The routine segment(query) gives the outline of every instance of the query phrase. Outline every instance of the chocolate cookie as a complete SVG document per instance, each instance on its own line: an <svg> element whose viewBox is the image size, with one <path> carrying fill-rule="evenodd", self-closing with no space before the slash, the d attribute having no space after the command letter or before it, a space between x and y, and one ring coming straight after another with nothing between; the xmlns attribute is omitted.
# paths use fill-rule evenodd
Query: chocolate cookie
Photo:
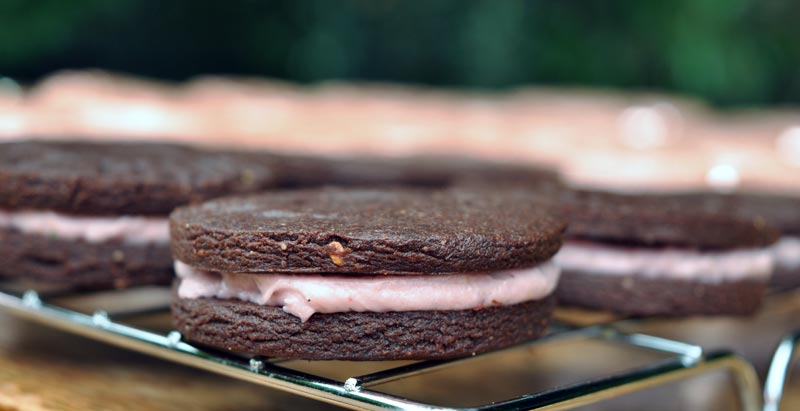
<svg viewBox="0 0 800 411"><path fill-rule="evenodd" d="M278 165L276 172L283 187L303 187L325 185L354 186L372 186L379 187L388 185L436 188L445 188L455 186L482 186L488 188L499 186L517 186L534 188L539 186L560 185L559 176L553 171L526 165L487 162L467 158L451 157L419 156L400 158L353 157L349 158L325 158L274 156L268 160Z"/></svg>
<svg viewBox="0 0 800 411"><path fill-rule="evenodd" d="M258 272L405 274L471 272L482 272L531 266L550 258L560 246L560 234L566 226L543 206L536 207L536 195L523 191L511 191L489 194L483 191L462 189L440 190L401 189L384 190L323 188L280 192L215 200L199 206L182 207L172 213L170 227L173 253L176 259L199 268L219 271Z"/></svg>
<svg viewBox="0 0 800 411"><path fill-rule="evenodd" d="M632 244L657 247L662 246L704 249L723 249L739 247L759 247L774 243L779 235L775 227L759 216L745 214L720 197L715 198L711 193L701 196L693 194L648 194L634 195L578 190L562 192L558 198L561 203L561 209L571 223L567 235L571 238L613 243Z"/></svg>
<svg viewBox="0 0 800 411"><path fill-rule="evenodd" d="M14 230L0 229L0 261L4 261L0 268L0 278L17 279L25 286L37 289L82 290L97 290L129 287L143 285L169 284L173 277L172 262L168 247L163 244L128 244L118 241L113 241L94 244L83 241L66 240L40 235L23 234Z"/></svg>
<svg viewBox="0 0 800 411"><path fill-rule="evenodd" d="M357 360L394 360L452 358L504 347L537 337L546 329L559 270L548 260L558 249L565 224L538 201L530 190L485 190L460 187L447 189L364 189L320 188L227 198L177 209L171 216L172 245L179 277L173 309L175 325L186 339L224 350L287 358Z"/></svg>
<svg viewBox="0 0 800 411"><path fill-rule="evenodd" d="M602 277L595 275L572 271L564 271L559 283L558 298L560 304L612 311L619 314L632 317L700 315L751 315L760 307L767 285L765 281L755 280L729 281L717 283L707 283L700 281L690 281L679 279L664 279L629 276Z"/></svg>
<svg viewBox="0 0 800 411"><path fill-rule="evenodd" d="M737 207L753 215L763 217L771 224L778 228L785 234L800 235L800 197L794 196L754 193L742 193L731 196Z"/></svg>
<svg viewBox="0 0 800 411"><path fill-rule="evenodd" d="M23 141L0 144L0 209L46 209L72 214L149 215L166 215L178 206L231 193L249 192L276 185L271 165L254 156L234 153L213 152L175 144L121 142L109 143L66 141Z"/></svg>
<svg viewBox="0 0 800 411"><path fill-rule="evenodd" d="M235 300L201 299L175 299L172 305L175 328L189 340L227 351L262 355L272 357L318 360L334 359L343 360L392 360L443 359L467 356L531 340L543 334L549 322L554 300L552 296L544 299L509 306L455 311L370 312L362 313L351 312L314 315L304 323L279 308Z"/></svg>
<svg viewBox="0 0 800 411"><path fill-rule="evenodd" d="M778 231L763 217L747 212L731 203L729 198L708 193L626 195L601 192L578 191L562 194L563 210L571 221L564 246L554 260L562 267L562 279L556 291L561 304L613 311L628 316L679 315L741 315L753 313L761 302L774 265L771 247L778 238Z"/></svg>

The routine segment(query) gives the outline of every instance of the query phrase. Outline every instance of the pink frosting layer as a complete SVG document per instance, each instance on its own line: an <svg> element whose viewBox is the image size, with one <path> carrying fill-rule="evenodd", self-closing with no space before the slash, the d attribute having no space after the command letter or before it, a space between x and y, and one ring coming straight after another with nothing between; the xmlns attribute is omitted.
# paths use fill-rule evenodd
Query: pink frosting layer
<svg viewBox="0 0 800 411"><path fill-rule="evenodd" d="M62 214L50 211L10 211L0 210L0 227L17 229L22 232L72 240L82 240L92 243L97 243L112 240L121 240L125 242L138 244L157 243L169 243L169 226L167 218L159 217L126 216L110 217L88 216L75 216Z"/></svg>
<svg viewBox="0 0 800 411"><path fill-rule="evenodd" d="M276 274L214 273L195 269L177 260L174 268L181 281L178 291L179 297L190 299L208 297L248 301L263 305L282 307L284 311L305 321L315 313L358 312L387 312L471 309L496 305L510 305L543 298L551 294L555 287L559 276L559 269L549 261L532 268L484 274L461 274L445 275L345 277L336 276Z"/></svg>
<svg viewBox="0 0 800 411"><path fill-rule="evenodd" d="M800 236L783 236L780 240L771 247L775 260L776 268L783 270L796 270L800 269Z"/></svg>
<svg viewBox="0 0 800 411"><path fill-rule="evenodd" d="M554 259L562 270L601 275L629 275L656 278L683 279L714 283L745 279L766 279L772 274L774 263L774 254L771 248L731 250L727 251L705 252L687 249L663 249L624 247L599 243L574 241L565 243Z"/></svg>

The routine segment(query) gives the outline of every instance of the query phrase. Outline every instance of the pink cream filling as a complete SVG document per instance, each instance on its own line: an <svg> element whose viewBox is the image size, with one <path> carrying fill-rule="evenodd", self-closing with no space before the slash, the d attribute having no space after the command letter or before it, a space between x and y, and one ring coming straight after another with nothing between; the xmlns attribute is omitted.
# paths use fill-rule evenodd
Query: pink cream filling
<svg viewBox="0 0 800 411"><path fill-rule="evenodd" d="M776 269L789 271L800 270L800 236L794 236L784 235L771 248L775 259Z"/></svg>
<svg viewBox="0 0 800 411"><path fill-rule="evenodd" d="M563 271L602 275L637 276L651 278L682 279L712 283L749 279L767 279L772 273L775 260L773 248L743 249L724 251L705 252L687 249L659 249L626 247L590 242L567 241L553 259Z"/></svg>
<svg viewBox="0 0 800 411"><path fill-rule="evenodd" d="M83 240L93 244L113 240L120 240L127 243L141 244L160 243L165 244L169 242L169 225L167 217L121 216L81 216L67 215L49 211L35 211L31 210L17 211L0 210L0 228L11 228L26 233L71 240Z"/></svg>
<svg viewBox="0 0 800 411"><path fill-rule="evenodd" d="M230 273L207 272L193 268L177 260L174 268L181 280L178 291L179 297L189 299L206 298L237 299L262 305L282 307L284 311L305 321L315 313L360 312L386 312L452 310L462 310L501 305L509 305L541 299L551 294L556 286L560 271L551 260L532 268L506 271L484 274L467 274L403 276L352 276Z"/></svg>

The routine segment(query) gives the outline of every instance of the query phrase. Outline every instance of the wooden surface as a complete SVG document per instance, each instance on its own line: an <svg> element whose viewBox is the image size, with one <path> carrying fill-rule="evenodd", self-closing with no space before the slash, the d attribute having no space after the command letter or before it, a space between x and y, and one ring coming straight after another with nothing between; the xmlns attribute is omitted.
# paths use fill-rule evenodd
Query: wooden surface
<svg viewBox="0 0 800 411"><path fill-rule="evenodd" d="M151 358L47 328L0 313L0 410L243 410L328 409L332 406L279 391L265 388ZM457 368L380 387L396 394L450 406L466 406L490 399L498 400L529 392L597 377L663 358L645 350L624 349L602 342L570 342L518 349L510 352L490 355ZM782 334L792 328L800 328L800 294L774 299L758 317L745 320L707 319L647 322L642 331L704 344L710 347L732 346L754 360L762 374L772 350ZM719 375L711 375L595 405L587 409L706 409L737 409L729 380ZM370 363L319 362L292 362L286 366L339 378L365 373L384 365ZM787 395L785 409L800 409L800 381L795 381ZM150 327L169 328L167 315L154 315L139 324Z"/></svg>

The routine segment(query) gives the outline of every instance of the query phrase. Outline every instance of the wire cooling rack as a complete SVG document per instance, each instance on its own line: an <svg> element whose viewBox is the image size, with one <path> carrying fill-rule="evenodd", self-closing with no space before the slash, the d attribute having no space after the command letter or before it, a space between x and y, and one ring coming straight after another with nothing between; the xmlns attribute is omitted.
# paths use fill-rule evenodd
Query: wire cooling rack
<svg viewBox="0 0 800 411"><path fill-rule="evenodd" d="M141 308L87 313L67 308L33 291L17 292L6 290L0 292L0 307L15 315L52 327L149 355L257 384L282 390L351 409L376 410L402 409L419 410L566 410L703 374L725 372L732 376L742 410L777 410L790 365L800 339L800 334L787 336L777 350L765 384L763 401L758 378L751 364L733 353L722 351L706 352L699 346L650 335L622 331L619 322L581 327L559 322L554 323L545 337L523 345L540 345L566 340L595 339L625 346L643 348L667 355L665 359L610 376L468 408L451 408L416 401L380 391L381 384L417 376L448 367L455 367L473 361L475 357L452 360L423 361L382 369L372 373L336 380L282 366L280 359L230 357L203 350L184 341L177 331L162 333L121 323L122 319L168 310L163 304ZM522 349L518 345L505 350Z"/></svg>

